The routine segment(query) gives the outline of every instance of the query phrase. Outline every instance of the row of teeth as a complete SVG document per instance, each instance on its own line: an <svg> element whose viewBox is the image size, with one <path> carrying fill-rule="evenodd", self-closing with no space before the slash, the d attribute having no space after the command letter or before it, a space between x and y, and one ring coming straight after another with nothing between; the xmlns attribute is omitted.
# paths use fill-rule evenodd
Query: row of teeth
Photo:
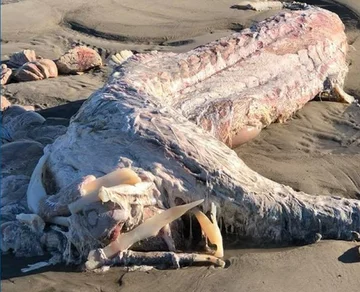
<svg viewBox="0 0 360 292"><path fill-rule="evenodd" d="M129 50L122 50L124 51L120 51L120 52L113 55L109 58L109 62L108 60L110 66L116 66L120 65L133 55L133 53Z"/></svg>
<svg viewBox="0 0 360 292"><path fill-rule="evenodd" d="M137 242L153 236L157 235L161 229L182 216L187 212L201 204L204 200L203 199L187 204L173 207L153 216L129 232L120 234L117 239L101 250L106 259L110 259L120 252L124 251ZM79 200L69 205L69 208L72 213L80 211L85 202L101 201L106 202L110 200L116 202L116 198L109 198L108 194L112 192L104 192L105 187L111 187L115 184L119 184L119 187L126 188L135 192L139 193L139 188L144 188L148 187L148 183L141 181L137 174L130 169L126 168L117 170L102 177L83 187L83 189L86 194ZM212 202L211 209L211 220L202 212L198 208L194 209L193 213L199 222L202 230L205 235L213 245L216 245L215 257L222 258L224 254L222 236L216 218L216 206ZM86 266L90 269L98 265L98 260L91 255L94 253L90 253Z"/></svg>
<svg viewBox="0 0 360 292"><path fill-rule="evenodd" d="M222 258L224 254L222 236L216 218L216 207L212 202L210 219L196 207L201 204L205 200L199 200L194 202L170 208L148 219L132 230L126 233L121 233L117 239L101 250L106 259L110 259L120 252L125 251L135 243L139 241L158 234L160 230L189 211L194 208L193 213L199 222L203 233L213 245L216 245L215 257ZM115 193L123 195L128 198L138 194L146 194L146 190L151 189L153 183L146 182L142 182L141 178L132 170L128 168L122 168L114 171L102 177L93 180L81 186L81 198L67 206L72 214L80 212L88 205L94 202L101 201L105 203L109 200L119 204L123 203L121 196L116 196L112 195L111 189L117 188ZM29 187L28 192L28 204L34 213L38 213L38 206L40 201L46 196L46 192L41 182L42 170L48 155L44 155L40 160L33 174L32 183ZM49 220L51 223L69 226L69 222L67 217L53 217ZM95 253L90 253L86 266L89 268L99 265L99 259L95 259L92 255ZM149 205L154 204L149 201ZM148 199L146 195L144 200Z"/></svg>

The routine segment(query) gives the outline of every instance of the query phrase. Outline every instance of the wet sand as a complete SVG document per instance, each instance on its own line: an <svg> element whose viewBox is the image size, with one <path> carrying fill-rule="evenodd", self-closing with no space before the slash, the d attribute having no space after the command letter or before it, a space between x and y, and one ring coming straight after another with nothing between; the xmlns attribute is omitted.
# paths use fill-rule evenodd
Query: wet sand
<svg viewBox="0 0 360 292"><path fill-rule="evenodd" d="M185 51L233 32L275 13L275 11L263 12L243 11L231 8L237 2L204 0L196 1L125 0L119 1L103 0L100 5L84 0L43 0L5 1L2 6L2 60L7 60L11 53L27 48L34 49L40 56L56 59L74 43L81 43L98 49L104 58L117 51L128 49L144 52L150 50L173 51ZM2 290L8 291L183 291L360 291L360 257L358 251L359 243L336 241L323 241L309 246L280 249L248 249L240 241L227 246L225 257L231 265L225 270L202 267L196 267L173 271L127 272L120 268L114 268L104 274L78 272L77 267L58 266L36 271L29 275L22 274L19 269L39 259L16 259L10 255L2 256ZM332 102L311 101L286 124L274 124L262 131L256 139L236 149L237 153L250 167L268 178L314 195L334 195L360 199L360 108ZM26 105L36 105L43 115L69 118L89 95L103 84L109 71L105 68L78 76L62 76L56 79L7 85L4 94L11 102ZM360 99L360 4L357 0L326 1L309 1L338 13L345 23L349 42L352 46L349 56L350 70L345 86L346 91Z"/></svg>

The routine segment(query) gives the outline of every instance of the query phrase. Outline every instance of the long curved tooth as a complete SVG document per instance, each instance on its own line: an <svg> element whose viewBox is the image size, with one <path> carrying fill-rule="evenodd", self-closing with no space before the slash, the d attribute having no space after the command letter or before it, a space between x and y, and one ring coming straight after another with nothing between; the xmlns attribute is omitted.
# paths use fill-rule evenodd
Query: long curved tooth
<svg viewBox="0 0 360 292"><path fill-rule="evenodd" d="M191 209L201 204L204 200L203 199L187 204L178 206L168 209L161 213L155 215L138 226L129 232L120 234L117 239L101 250L100 254L105 258L109 259L113 257L120 252L125 250L132 246L134 243L152 236L156 236L160 230L162 228L173 221L177 219ZM101 264L102 258L98 259L95 251L89 252L88 260L86 264L87 267L96 267Z"/></svg>
<svg viewBox="0 0 360 292"><path fill-rule="evenodd" d="M202 229L206 236L212 244L216 245L217 249L215 253L215 256L221 258L224 256L223 243L223 241L220 229L217 223L216 216L216 207L214 203L212 203L211 208L211 217L212 223L209 219L204 213L199 210L194 210L193 212L197 219Z"/></svg>
<svg viewBox="0 0 360 292"><path fill-rule="evenodd" d="M80 191L82 195L82 197L73 203L69 204L69 209L72 214L74 214L78 212L91 203L96 202L100 200L98 193L101 187L112 187L118 185L125 184L130 185L134 185L142 181L140 178L132 169L128 168L121 168L123 169L118 169L99 178L95 180L83 185Z"/></svg>
<svg viewBox="0 0 360 292"><path fill-rule="evenodd" d="M43 169L47 159L49 157L49 153L45 153L39 160L39 161L34 170L31 176L26 195L27 195L27 200L28 208L37 215L39 213L40 201L47 196L46 191L43 185L42 181Z"/></svg>
<svg viewBox="0 0 360 292"><path fill-rule="evenodd" d="M356 99L352 96L348 94L337 84L334 86L334 90L337 96L338 101L341 102L350 104L354 102L355 100Z"/></svg>
<svg viewBox="0 0 360 292"><path fill-rule="evenodd" d="M104 186L105 187L110 187L122 184L134 185L137 183L141 182L141 180L137 174L133 170L129 168L121 168L107 174L95 180L88 183L83 186L81 191L83 197L91 193L99 191L100 187Z"/></svg>

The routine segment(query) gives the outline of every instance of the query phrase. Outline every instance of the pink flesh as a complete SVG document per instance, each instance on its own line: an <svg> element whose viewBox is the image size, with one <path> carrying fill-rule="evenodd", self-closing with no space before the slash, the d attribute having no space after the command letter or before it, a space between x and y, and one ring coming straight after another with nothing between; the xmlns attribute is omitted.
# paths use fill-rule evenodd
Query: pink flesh
<svg viewBox="0 0 360 292"><path fill-rule="evenodd" d="M158 53L150 55L137 54L120 70L124 77L119 85L132 87L140 92L158 98L161 104L174 107L186 117L228 145L233 147L255 135L256 130L252 134L240 132L239 137L232 135L248 125L253 125L259 128L263 128L276 121L285 121L319 93L324 90L324 83L329 76L333 76L341 84L347 70L346 57L348 46L343 24L338 16L325 10L315 8L307 10L284 12L258 24L254 29L247 29L188 52L179 54L169 53Z"/></svg>
<svg viewBox="0 0 360 292"><path fill-rule="evenodd" d="M238 146L248 142L253 139L260 134L261 130L260 128L251 126L247 126L241 130L236 134L232 137L231 142L231 147L234 148Z"/></svg>

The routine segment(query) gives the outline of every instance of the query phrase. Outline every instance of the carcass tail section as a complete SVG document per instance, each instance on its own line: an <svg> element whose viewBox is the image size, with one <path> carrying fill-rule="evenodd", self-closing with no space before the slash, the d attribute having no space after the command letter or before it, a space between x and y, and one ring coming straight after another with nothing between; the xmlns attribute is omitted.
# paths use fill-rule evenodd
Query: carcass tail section
<svg viewBox="0 0 360 292"><path fill-rule="evenodd" d="M264 127L275 121L284 122L306 103L330 85L338 84L341 88L347 72L346 55L348 46L343 24L337 15L319 8L314 8L300 11L284 12L241 32L181 54L155 52L147 56L140 54L134 57L120 70L123 75L122 82L138 91L157 98L162 105L172 106L181 111L184 116L210 132L221 141L232 147L251 138Z"/></svg>

